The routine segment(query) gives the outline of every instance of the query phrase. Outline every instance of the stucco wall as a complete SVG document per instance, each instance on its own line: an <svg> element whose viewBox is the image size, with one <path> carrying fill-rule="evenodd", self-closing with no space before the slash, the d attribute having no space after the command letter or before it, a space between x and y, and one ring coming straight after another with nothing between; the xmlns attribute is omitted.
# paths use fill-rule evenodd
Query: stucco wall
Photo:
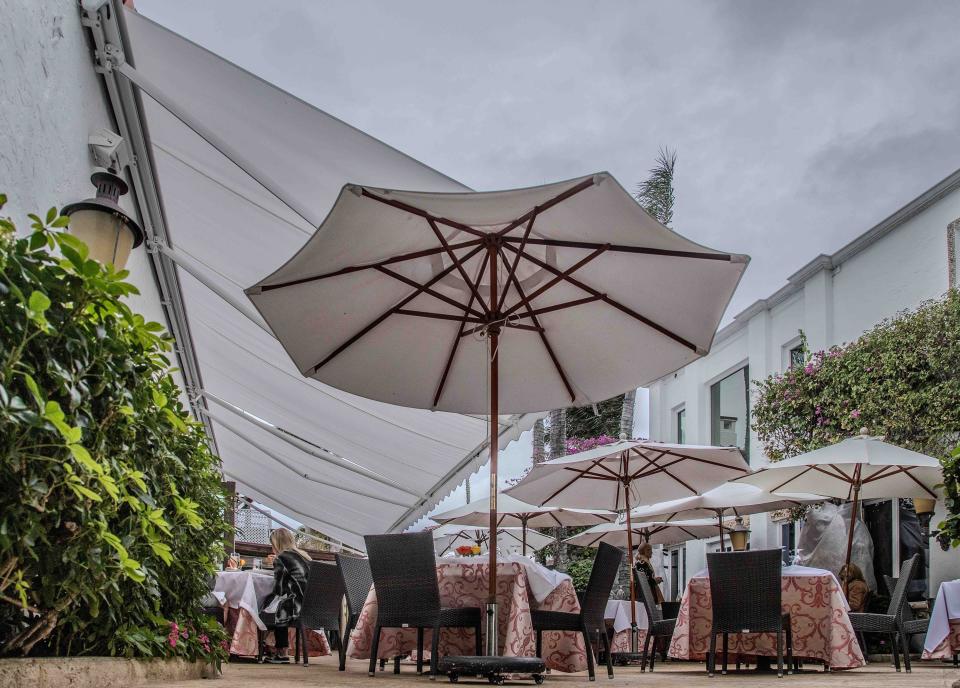
<svg viewBox="0 0 960 688"><path fill-rule="evenodd" d="M0 12L6 29L0 32L0 191L10 199L2 212L13 219L22 233L30 230L25 213L34 212L43 215L50 206L59 206L94 195L95 191L89 180L94 167L88 148L88 135L100 128L117 129L109 112L105 91L94 69L76 0L0 0ZM148 256L142 247L133 252L127 266L131 273L129 280L139 287L141 295L130 299L130 306L149 319L166 324ZM129 195L120 201L130 213L132 209Z"/></svg>

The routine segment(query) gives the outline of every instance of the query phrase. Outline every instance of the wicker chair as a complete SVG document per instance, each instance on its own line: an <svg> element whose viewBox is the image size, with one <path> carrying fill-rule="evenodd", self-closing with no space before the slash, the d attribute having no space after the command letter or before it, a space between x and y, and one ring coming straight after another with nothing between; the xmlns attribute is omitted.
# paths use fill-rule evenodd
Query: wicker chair
<svg viewBox="0 0 960 688"><path fill-rule="evenodd" d="M346 653L352 631L355 627L373 583L370 565L368 559L337 554L336 559L337 567L340 573L346 596L347 606L347 616L346 625L343 630L339 650L339 671L345 671Z"/></svg>
<svg viewBox="0 0 960 688"><path fill-rule="evenodd" d="M344 644L340 634L340 613L345 590L339 570L335 565L321 562L311 562L304 602L300 618L300 626L305 630L324 630L332 647L335 642L338 648ZM308 662L306 645L304 645L303 662L306 667Z"/></svg>
<svg viewBox="0 0 960 688"><path fill-rule="evenodd" d="M775 632L777 640L778 677L783 677L783 637L786 636L788 673L792 673L793 659L793 647L790 614L782 612L781 550L759 550L743 552L713 553L707 555L712 603L712 623L709 654L707 662L708 675L713 676L716 668L716 636L721 633L723 641L722 673L727 674L728 638L730 633L759 632Z"/></svg>
<svg viewBox="0 0 960 688"><path fill-rule="evenodd" d="M620 549L602 542L595 557L587 587L581 598L581 611L577 613L553 611L531 610L531 617L533 628L536 634L536 655L542 658L542 632L547 631L569 631L580 632L584 639L588 664L589 681L595 680L595 662L590 634L598 634L604 645L608 677L613 678L612 661L608 637L605 630L604 614L606 605L624 553Z"/></svg>
<svg viewBox="0 0 960 688"><path fill-rule="evenodd" d="M673 635L677 618L664 619L661 607L656 604L656 599L646 576L633 569L635 588L639 593L647 614L648 622L648 632L645 640L641 664L641 672L645 672L648 658L650 663L650 671L654 672L654 663L656 652L656 639L663 637L669 638Z"/></svg>
<svg viewBox="0 0 960 688"><path fill-rule="evenodd" d="M431 679L436 677L438 662L440 628L474 628L477 655L482 655L482 638L481 634L482 612L479 607L459 608L443 608L441 604L432 534L428 532L376 535L364 536L378 603L378 613L371 650L368 676L374 676L381 632L382 628L417 628L417 673L422 674L424 628L432 628L431 667Z"/></svg>
<svg viewBox="0 0 960 688"><path fill-rule="evenodd" d="M908 673L912 672L908 639L910 634L926 632L928 619L905 619L906 592L918 564L920 555L916 554L902 563L886 614L870 613L850 613L849 617L854 630L860 636L867 633L886 633L891 641L894 665L897 672L901 671L899 652L902 648L905 667Z"/></svg>

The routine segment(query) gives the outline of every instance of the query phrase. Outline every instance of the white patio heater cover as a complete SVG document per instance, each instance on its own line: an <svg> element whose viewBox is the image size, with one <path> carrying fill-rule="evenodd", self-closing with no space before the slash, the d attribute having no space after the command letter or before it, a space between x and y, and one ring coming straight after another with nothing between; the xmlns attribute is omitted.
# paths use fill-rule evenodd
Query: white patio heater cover
<svg viewBox="0 0 960 688"><path fill-rule="evenodd" d="M538 411L602 401L686 365L709 350L716 328L747 264L748 257L719 252L691 241L656 222L610 174L601 173L537 187L480 193L402 191L356 185L345 185L320 228L292 258L246 292L303 374L361 396L404 406L476 414L490 414L490 357L484 335L492 325L498 329L499 413ZM496 274L495 303L491 304L491 274Z"/></svg>
<svg viewBox="0 0 960 688"><path fill-rule="evenodd" d="M669 545L692 540L712 537L718 534L718 524L708 519L702 519L671 523L646 521L632 524L630 542L628 542L626 522L601 524L579 534L566 539L565 543L586 547L599 547L601 541L620 548L647 542L653 545L660 544Z"/></svg>

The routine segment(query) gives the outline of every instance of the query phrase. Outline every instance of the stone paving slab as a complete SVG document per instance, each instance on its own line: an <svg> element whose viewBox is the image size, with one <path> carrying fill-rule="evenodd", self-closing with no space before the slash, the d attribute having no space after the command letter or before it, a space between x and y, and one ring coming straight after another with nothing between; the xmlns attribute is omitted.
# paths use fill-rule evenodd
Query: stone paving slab
<svg viewBox="0 0 960 688"><path fill-rule="evenodd" d="M703 663L671 662L658 664L654 673L641 673L638 667L615 667L615 679L607 680L604 667L598 667L597 682L589 683L586 674L561 674L554 672L546 677L545 688L597 688L623 686L730 688L902 688L949 688L960 679L960 673L949 665L917 661L912 674L896 673L893 668L882 664L872 664L856 670L826 673L811 670L777 679L776 674L736 673L708 678ZM345 672L338 672L334 658L321 658L307 667L274 665L234 664L225 667L223 679L215 682L197 680L149 684L154 688L247 688L265 686L272 688L296 688L308 686L331 688L442 688L451 686L443 676L432 684L427 676L417 676L413 665L403 664L399 676L393 674L391 664L374 678L369 678L366 673L367 661L349 660ZM462 676L457 686L489 686L486 680L472 680ZM532 680L507 682L507 685L535 687Z"/></svg>

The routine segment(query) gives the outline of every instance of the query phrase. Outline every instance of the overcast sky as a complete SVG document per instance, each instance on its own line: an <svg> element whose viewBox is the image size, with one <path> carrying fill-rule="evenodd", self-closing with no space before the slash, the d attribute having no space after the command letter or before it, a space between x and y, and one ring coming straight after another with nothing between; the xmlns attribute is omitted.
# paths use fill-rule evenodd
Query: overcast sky
<svg viewBox="0 0 960 688"><path fill-rule="evenodd" d="M341 2L222 0L135 0L139 12L476 189L488 190L541 183L608 169L629 189L644 177L661 145L678 150L675 230L716 248L749 254L754 257L727 317L778 289L790 274L819 253L831 253L960 166L960 3L943 1L779 2L772 0L653 2Z"/></svg>

